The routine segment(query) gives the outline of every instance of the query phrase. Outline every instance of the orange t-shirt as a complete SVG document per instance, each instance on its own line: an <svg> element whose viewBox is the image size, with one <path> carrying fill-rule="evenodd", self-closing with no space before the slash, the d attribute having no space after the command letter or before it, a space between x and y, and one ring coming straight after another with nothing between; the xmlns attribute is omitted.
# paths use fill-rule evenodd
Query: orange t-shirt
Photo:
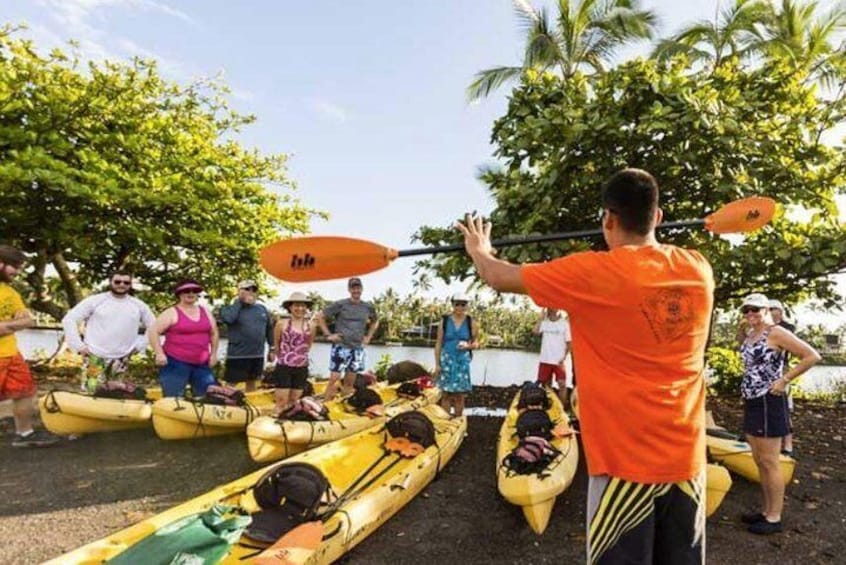
<svg viewBox="0 0 846 565"><path fill-rule="evenodd" d="M634 482L650 484L684 481L694 477L705 465L704 404L704 354L709 331L714 286L712 268L700 253L668 245L653 246L625 246L606 252L578 253L546 263L525 265L521 270L522 281L532 299L540 306L566 310L570 315L573 355L578 382L580 422L590 475L605 474Z"/></svg>

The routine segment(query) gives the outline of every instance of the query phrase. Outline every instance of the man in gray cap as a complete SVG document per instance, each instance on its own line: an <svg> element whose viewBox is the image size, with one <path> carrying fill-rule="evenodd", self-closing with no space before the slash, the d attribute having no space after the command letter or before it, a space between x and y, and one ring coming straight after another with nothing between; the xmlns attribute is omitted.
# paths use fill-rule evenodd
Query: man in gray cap
<svg viewBox="0 0 846 565"><path fill-rule="evenodd" d="M245 382L247 391L255 390L257 380L262 377L265 357L265 342L270 348L266 357L271 363L274 359L273 344L273 324L270 314L265 306L257 303L258 284L251 279L239 282L237 299L220 310L220 318L228 327L228 342L224 380L230 384Z"/></svg>
<svg viewBox="0 0 846 565"><path fill-rule="evenodd" d="M341 373L344 373L343 392L348 393L352 391L356 373L364 372L366 365L364 346L369 344L379 325L375 308L372 304L361 300L363 288L361 278L353 277L348 282L350 298L337 301L327 306L317 318L317 322L322 332L332 344L330 355L330 377L325 394L326 400L331 400L336 393ZM335 324L334 333L329 332L326 319L334 319Z"/></svg>

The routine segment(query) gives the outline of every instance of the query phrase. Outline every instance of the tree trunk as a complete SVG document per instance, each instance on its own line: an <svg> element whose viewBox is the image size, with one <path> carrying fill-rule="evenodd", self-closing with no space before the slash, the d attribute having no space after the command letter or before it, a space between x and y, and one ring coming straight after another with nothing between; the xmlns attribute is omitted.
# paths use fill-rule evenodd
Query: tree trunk
<svg viewBox="0 0 846 565"><path fill-rule="evenodd" d="M47 314L54 318L57 322L65 315L65 310L59 304L55 303L45 282L44 276L47 264L47 253L45 249L40 249L31 261L34 268L32 272L28 274L26 278L28 283L32 289L34 294L34 298L29 305L35 311Z"/></svg>
<svg viewBox="0 0 846 565"><path fill-rule="evenodd" d="M70 307L74 306L84 298L83 293L75 274L66 261L61 252L57 252L52 257L52 263L59 276Z"/></svg>

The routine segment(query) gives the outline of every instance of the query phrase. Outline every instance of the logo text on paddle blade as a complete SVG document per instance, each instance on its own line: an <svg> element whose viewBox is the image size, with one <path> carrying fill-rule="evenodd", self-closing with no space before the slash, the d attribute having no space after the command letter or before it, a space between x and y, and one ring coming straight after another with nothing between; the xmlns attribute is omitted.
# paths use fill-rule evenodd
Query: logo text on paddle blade
<svg viewBox="0 0 846 565"><path fill-rule="evenodd" d="M291 269L296 270L301 270L310 269L314 267L316 259L308 253L305 253L302 257L295 253L291 259L290 265Z"/></svg>

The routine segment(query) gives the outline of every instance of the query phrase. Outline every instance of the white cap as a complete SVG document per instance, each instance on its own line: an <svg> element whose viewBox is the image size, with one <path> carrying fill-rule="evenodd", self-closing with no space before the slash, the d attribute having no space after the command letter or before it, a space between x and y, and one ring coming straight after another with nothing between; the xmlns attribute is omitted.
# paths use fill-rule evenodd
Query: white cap
<svg viewBox="0 0 846 565"><path fill-rule="evenodd" d="M769 307L770 303L766 296L760 293L754 293L747 296L742 303L741 307L750 306L766 309Z"/></svg>
<svg viewBox="0 0 846 565"><path fill-rule="evenodd" d="M454 294L453 294L450 300L452 302L461 301L469 303L471 301L470 297L466 294L462 292L458 292Z"/></svg>
<svg viewBox="0 0 846 565"><path fill-rule="evenodd" d="M769 308L772 309L777 309L783 312L784 312L784 308L781 302L777 300L773 299L772 299L770 300L769 301Z"/></svg>

